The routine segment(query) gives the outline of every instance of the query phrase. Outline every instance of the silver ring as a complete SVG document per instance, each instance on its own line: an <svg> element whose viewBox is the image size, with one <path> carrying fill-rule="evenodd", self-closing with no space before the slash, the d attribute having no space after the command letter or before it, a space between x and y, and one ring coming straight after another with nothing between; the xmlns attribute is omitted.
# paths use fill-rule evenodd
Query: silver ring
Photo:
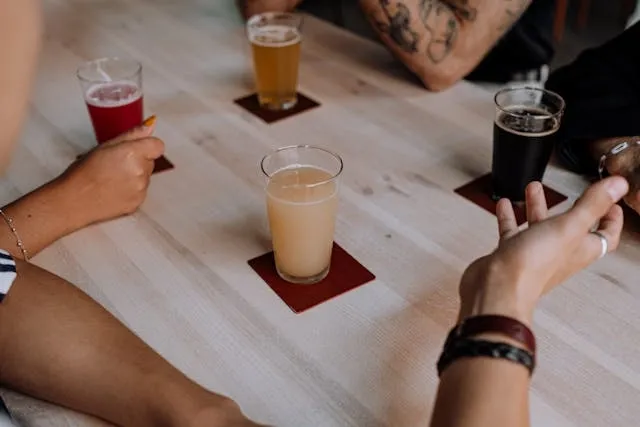
<svg viewBox="0 0 640 427"><path fill-rule="evenodd" d="M607 238L601 232L597 231L591 231L591 235L592 234L599 238L601 243L601 253L599 257L599 258L603 258L608 252L609 244Z"/></svg>

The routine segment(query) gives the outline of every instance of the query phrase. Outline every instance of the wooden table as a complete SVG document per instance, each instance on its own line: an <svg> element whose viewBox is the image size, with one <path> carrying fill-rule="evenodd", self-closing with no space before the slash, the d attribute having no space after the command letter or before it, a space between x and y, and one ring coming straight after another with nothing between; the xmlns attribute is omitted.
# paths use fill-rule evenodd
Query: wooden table
<svg viewBox="0 0 640 427"><path fill-rule="evenodd" d="M146 108L159 116L158 133L167 142L167 154L177 169L154 177L147 202L136 215L77 232L44 252L34 261L70 280L98 300L175 365L206 386L235 398L252 418L283 427L423 427L429 418L437 384L434 364L457 309L457 283L464 266L496 245L495 218L451 191L490 169L493 108L491 93L465 82L442 94L430 94L412 82L382 47L309 17L306 22L301 71L301 90L323 104L319 109L268 126L231 102L251 91L251 66L241 24L228 3L202 0L45 0L47 29L33 109L11 171L0 187L6 202L55 176L94 142L74 72L76 65L86 59L115 55L136 57L144 64ZM637 223L625 236L620 249L545 298L534 320L541 354L531 396L533 421L536 426L634 426L640 413L640 322L638 277L640 253ZM245 263L268 249L262 180L256 164L270 148L297 143L319 144L341 153L346 164L337 229L337 241L377 275L378 280L300 315L293 314ZM102 425L96 421L7 392L4 397L26 425L49 426ZM546 181L571 198L554 211L565 210L587 185L580 177L551 166Z"/></svg>

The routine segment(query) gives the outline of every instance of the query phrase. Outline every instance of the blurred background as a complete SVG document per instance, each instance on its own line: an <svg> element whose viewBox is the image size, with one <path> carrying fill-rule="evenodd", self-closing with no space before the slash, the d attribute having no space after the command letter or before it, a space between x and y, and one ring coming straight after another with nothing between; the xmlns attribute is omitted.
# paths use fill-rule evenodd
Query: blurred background
<svg viewBox="0 0 640 427"><path fill-rule="evenodd" d="M554 32L556 37L557 49L555 58L551 65L553 69L570 62L583 50L600 44L624 30L628 23L636 20L635 15L636 7L640 0L556 0L556 19ZM215 8L236 10L236 0L223 0L209 5ZM210 0L202 0L209 3Z"/></svg>
<svg viewBox="0 0 640 427"><path fill-rule="evenodd" d="M557 49L556 56L551 65L553 69L571 61L584 49L598 45L624 30L628 22L636 22L636 5L640 0L556 0L557 4L556 15L556 31ZM566 10L566 15L562 14Z"/></svg>

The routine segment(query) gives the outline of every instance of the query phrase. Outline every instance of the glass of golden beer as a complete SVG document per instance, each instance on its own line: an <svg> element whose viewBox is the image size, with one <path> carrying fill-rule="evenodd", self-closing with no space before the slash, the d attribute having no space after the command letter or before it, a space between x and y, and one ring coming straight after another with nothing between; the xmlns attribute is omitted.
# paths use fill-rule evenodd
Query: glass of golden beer
<svg viewBox="0 0 640 427"><path fill-rule="evenodd" d="M296 14L271 12L255 15L247 23L247 32L252 48L256 84L259 102L262 107L272 110L286 110L291 108L297 103L297 90L300 53L302 16Z"/></svg>
<svg viewBox="0 0 640 427"><path fill-rule="evenodd" d="M261 165L262 170L267 179L266 191L267 209L277 272L286 281L297 284L314 284L325 278L329 272L330 267L338 202L339 178L343 169L342 159L336 154L322 148L304 145L281 148L263 158Z"/></svg>

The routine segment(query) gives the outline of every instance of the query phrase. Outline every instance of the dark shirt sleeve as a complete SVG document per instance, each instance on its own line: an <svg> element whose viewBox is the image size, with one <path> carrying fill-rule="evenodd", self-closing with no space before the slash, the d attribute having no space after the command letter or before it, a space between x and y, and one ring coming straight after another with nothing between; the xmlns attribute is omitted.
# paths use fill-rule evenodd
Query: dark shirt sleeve
<svg viewBox="0 0 640 427"><path fill-rule="evenodd" d="M546 85L547 89L556 92L562 96L566 103L566 109L559 132L558 156L570 168L580 173L591 174L596 172L597 164L588 151L588 144L598 139L640 135L640 22L599 47L585 51L572 63L552 73Z"/></svg>

